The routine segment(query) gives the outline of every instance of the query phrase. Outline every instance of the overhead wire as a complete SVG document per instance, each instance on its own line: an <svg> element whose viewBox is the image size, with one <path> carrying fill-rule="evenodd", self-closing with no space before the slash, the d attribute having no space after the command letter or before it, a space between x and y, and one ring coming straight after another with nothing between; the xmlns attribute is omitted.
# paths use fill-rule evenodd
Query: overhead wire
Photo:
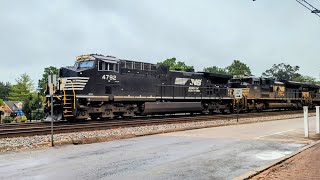
<svg viewBox="0 0 320 180"><path fill-rule="evenodd" d="M319 18L320 16L318 13L319 11L320 13L319 9L315 8L315 7L305 0L296 0L296 1L309 10L314 14L318 16ZM308 4L309 6L310 7L307 6ZM304 4L305 3L307 4Z"/></svg>

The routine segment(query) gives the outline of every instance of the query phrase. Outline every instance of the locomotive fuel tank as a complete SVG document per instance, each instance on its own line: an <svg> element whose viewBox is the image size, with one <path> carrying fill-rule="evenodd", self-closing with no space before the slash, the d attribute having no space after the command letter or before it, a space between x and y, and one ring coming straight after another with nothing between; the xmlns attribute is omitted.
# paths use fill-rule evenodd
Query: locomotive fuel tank
<svg viewBox="0 0 320 180"><path fill-rule="evenodd" d="M147 115L148 114L167 113L176 113L195 112L201 112L203 109L201 102L146 102L144 105L144 109L143 114Z"/></svg>
<svg viewBox="0 0 320 180"><path fill-rule="evenodd" d="M267 103L267 109L275 109L288 108L292 108L296 106L294 103Z"/></svg>

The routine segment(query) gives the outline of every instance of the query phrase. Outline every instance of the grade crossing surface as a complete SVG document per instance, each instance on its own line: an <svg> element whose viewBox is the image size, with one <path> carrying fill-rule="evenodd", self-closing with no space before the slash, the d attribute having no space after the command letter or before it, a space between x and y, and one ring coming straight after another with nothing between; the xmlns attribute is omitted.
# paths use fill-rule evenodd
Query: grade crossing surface
<svg viewBox="0 0 320 180"><path fill-rule="evenodd" d="M271 163L271 162L295 151L309 143L315 140L303 138L303 121L300 117L296 119L249 124L201 129L141 137L102 143L73 146L67 146L36 150L25 152L13 152L0 155L0 179L119 179L231 179L258 167ZM310 118L311 134L314 134L314 118Z"/></svg>

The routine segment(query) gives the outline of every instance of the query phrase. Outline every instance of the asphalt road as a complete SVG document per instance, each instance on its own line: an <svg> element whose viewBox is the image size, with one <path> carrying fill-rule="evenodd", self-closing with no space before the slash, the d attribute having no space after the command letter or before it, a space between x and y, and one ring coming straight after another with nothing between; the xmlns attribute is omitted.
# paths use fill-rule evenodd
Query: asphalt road
<svg viewBox="0 0 320 180"><path fill-rule="evenodd" d="M195 130L148 136L108 142L83 145L74 145L22 152L13 152L0 155L0 179L57 179L61 180L66 179L182 179L231 179L258 167L263 166L300 148L311 140L303 138L303 123L302 119L295 119L293 120L287 120L232 126L228 126Z"/></svg>

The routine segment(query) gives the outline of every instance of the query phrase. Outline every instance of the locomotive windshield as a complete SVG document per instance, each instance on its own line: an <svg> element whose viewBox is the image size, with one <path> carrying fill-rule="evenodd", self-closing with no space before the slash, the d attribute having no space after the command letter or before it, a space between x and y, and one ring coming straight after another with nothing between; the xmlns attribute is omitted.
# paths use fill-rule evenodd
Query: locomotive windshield
<svg viewBox="0 0 320 180"><path fill-rule="evenodd" d="M94 65L94 61L92 60L88 60L90 61L80 61L75 63L75 67L80 68L92 68Z"/></svg>

